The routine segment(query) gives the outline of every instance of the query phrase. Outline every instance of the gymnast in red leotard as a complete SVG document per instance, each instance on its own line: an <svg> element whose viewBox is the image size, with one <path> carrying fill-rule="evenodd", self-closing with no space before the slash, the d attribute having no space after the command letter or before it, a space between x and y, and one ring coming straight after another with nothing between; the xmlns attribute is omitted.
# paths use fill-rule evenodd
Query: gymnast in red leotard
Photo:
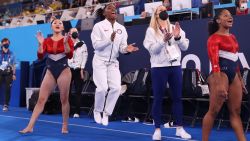
<svg viewBox="0 0 250 141"><path fill-rule="evenodd" d="M46 102L49 96L56 86L57 84L60 92L60 97L62 108L62 112L63 120L62 129L61 131L63 134L68 133L68 129L69 107L69 101L68 99L69 95L69 91L71 79L71 72L68 66L67 62L68 58L72 58L73 54L73 42L69 34L65 36L62 35L62 31L64 30L63 23L59 19L55 19L55 20L51 22L51 27L54 33L52 37L44 39L44 38L41 32L37 32L37 39L39 43L38 53L37 54L39 59L43 58L45 54L48 54L46 65L47 69L40 88L39 97L36 105L33 111L32 116L27 127L20 131L19 132L23 134L33 132L33 128L37 119L43 110Z"/></svg>
<svg viewBox="0 0 250 141"><path fill-rule="evenodd" d="M229 30L232 26L233 22L233 18L228 10L224 9L219 11L212 21L209 24L209 32L210 36L207 43L209 59L212 65L212 72L208 78L210 94L210 98L209 109L205 116L203 120L202 131L202 141L208 141L210 132L213 126L214 121L217 115L226 99L227 99L227 104L230 115L230 121L231 125L234 130L237 137L238 141L246 141L243 130L240 114L243 89L240 88L245 88L242 82L238 67L238 54L239 46L237 41L234 35L229 32Z"/></svg>

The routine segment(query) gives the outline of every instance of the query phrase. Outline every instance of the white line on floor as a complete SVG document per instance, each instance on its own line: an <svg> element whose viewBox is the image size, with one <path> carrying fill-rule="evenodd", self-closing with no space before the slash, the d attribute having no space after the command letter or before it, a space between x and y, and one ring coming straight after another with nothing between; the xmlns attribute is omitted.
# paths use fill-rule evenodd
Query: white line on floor
<svg viewBox="0 0 250 141"><path fill-rule="evenodd" d="M114 129L105 128L90 126L83 125L73 124L67 124L70 126L82 127L87 128L102 130L117 132L125 133L130 134L139 135L150 136L151 138L152 134L138 132L134 132L122 130ZM6 117L11 118L22 119L29 120L30 118L21 117L13 116L0 115L0 117ZM62 124L61 122L57 122L45 120L38 120L36 121L48 123L58 124ZM181 140L185 140L187 139L183 139L175 137L162 136L162 138L170 139ZM197 140L186 140L189 141L199 141Z"/></svg>

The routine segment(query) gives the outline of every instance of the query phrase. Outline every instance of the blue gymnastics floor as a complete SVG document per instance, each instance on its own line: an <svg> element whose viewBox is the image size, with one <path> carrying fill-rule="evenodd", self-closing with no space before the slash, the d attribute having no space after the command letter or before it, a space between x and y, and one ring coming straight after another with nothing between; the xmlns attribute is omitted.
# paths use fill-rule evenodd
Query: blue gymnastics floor
<svg viewBox="0 0 250 141"><path fill-rule="evenodd" d="M61 123L62 119L61 115L41 115L38 121L35 126L33 133L25 135L19 134L18 131L24 128L27 124L32 113L23 108L10 107L10 111L6 112L0 111L0 141L151 141L151 134L153 133L154 129L152 125L145 125L141 123L123 123L119 121L110 122L109 126L106 127L95 123L92 118L86 117L81 118L77 119L70 118L69 123L69 132L71 133L65 135L61 134ZM212 141L236 141L236 138L232 130L233 129L222 129L218 131L213 129L210 139ZM175 136L175 129L167 128L162 129L163 141L179 141L184 140ZM201 126L193 128L189 127L184 127L193 137L191 141L201 141ZM246 133L247 140L250 140L250 133Z"/></svg>

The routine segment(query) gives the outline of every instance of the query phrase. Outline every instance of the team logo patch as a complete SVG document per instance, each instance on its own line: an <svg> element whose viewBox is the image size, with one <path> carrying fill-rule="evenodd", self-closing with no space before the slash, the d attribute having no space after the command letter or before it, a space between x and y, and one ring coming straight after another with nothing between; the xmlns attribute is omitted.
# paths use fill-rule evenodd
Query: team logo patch
<svg viewBox="0 0 250 141"><path fill-rule="evenodd" d="M122 30L121 29L117 29L116 33L118 34L122 34Z"/></svg>

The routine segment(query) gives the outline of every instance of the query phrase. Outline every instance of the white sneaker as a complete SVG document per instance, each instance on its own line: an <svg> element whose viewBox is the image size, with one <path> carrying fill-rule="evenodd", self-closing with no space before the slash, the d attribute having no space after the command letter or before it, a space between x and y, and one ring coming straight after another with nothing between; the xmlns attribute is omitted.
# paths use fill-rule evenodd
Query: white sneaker
<svg viewBox="0 0 250 141"><path fill-rule="evenodd" d="M134 117L134 122L137 123L141 121L136 117Z"/></svg>
<svg viewBox="0 0 250 141"><path fill-rule="evenodd" d="M164 124L164 128L173 128L174 126L173 127L173 122L168 122Z"/></svg>
<svg viewBox="0 0 250 141"><path fill-rule="evenodd" d="M152 140L161 140L161 130L156 129L152 137Z"/></svg>
<svg viewBox="0 0 250 141"><path fill-rule="evenodd" d="M79 118L81 116L79 114L75 113L73 116L73 118Z"/></svg>
<svg viewBox="0 0 250 141"><path fill-rule="evenodd" d="M104 112L103 114L102 123L104 126L107 126L109 122L109 116Z"/></svg>
<svg viewBox="0 0 250 141"><path fill-rule="evenodd" d="M191 139L191 135L186 132L183 127L177 127L176 130L176 136L180 137L184 139Z"/></svg>
<svg viewBox="0 0 250 141"><path fill-rule="evenodd" d="M94 119L96 123L101 124L102 122L102 118L100 112L98 112L94 111Z"/></svg>
<svg viewBox="0 0 250 141"><path fill-rule="evenodd" d="M2 112L7 112L8 110L8 106L6 105L4 105L2 110L4 111Z"/></svg>

